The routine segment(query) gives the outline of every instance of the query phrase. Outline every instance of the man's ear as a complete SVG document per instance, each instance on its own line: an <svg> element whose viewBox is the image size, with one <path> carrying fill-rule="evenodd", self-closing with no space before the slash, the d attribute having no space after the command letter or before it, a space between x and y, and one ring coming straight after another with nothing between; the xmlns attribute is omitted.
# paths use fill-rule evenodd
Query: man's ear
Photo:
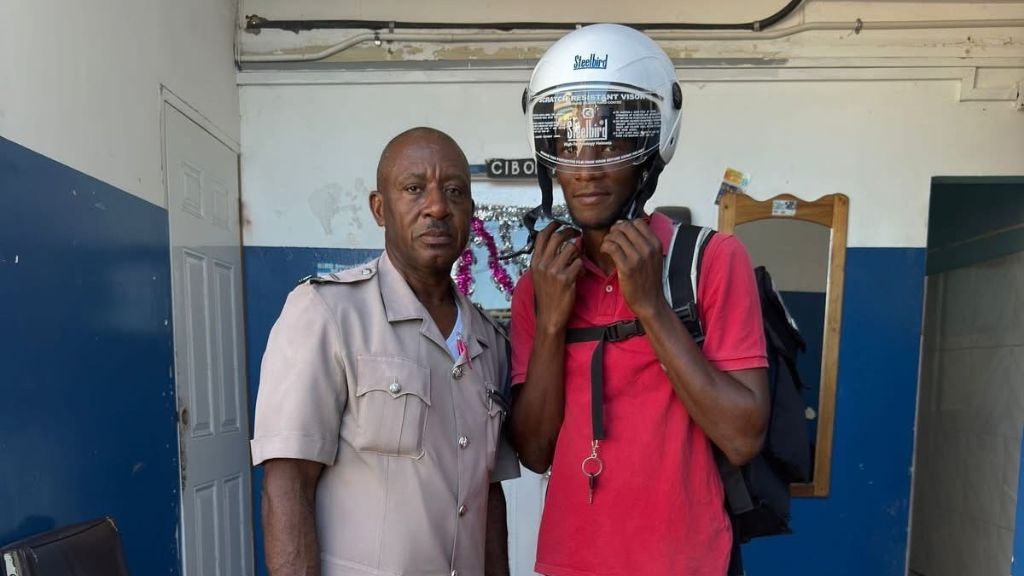
<svg viewBox="0 0 1024 576"><path fill-rule="evenodd" d="M370 210L378 226L383 227L385 223L384 218L383 195L377 190L372 190L368 198Z"/></svg>

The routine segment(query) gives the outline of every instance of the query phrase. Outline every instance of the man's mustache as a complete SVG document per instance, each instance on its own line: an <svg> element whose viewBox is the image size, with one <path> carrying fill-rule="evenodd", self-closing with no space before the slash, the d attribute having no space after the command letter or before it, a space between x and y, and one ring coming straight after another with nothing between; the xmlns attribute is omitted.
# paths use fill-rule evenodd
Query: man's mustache
<svg viewBox="0 0 1024 576"><path fill-rule="evenodd" d="M436 220L429 220L424 228L424 232L441 232L447 234L451 234L452 230L450 224L444 221Z"/></svg>

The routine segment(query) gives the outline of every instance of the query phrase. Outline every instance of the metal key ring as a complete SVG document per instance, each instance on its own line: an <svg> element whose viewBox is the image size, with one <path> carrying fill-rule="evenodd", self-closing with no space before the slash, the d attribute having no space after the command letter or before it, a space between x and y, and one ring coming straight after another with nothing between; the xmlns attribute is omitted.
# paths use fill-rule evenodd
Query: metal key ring
<svg viewBox="0 0 1024 576"><path fill-rule="evenodd" d="M593 476L595 477L601 474L603 470L603 461L597 456L591 455L584 460L581 465L581 469L584 475L589 476ZM591 461L595 461L597 464L597 470L593 472L588 472L587 465Z"/></svg>

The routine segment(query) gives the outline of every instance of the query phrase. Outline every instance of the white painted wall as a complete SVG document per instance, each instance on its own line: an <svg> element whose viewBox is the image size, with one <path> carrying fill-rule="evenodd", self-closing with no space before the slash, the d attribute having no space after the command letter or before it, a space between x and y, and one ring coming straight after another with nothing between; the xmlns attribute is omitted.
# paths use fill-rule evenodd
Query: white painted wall
<svg viewBox="0 0 1024 576"><path fill-rule="evenodd" d="M1024 173L1024 114L1008 102L960 102L960 81L880 80L816 80L735 81L748 72L737 68L731 71L697 70L681 70L685 103L680 147L664 175L652 205L689 205L698 224L715 223L717 214L713 201L724 169L729 166L751 173L750 195L763 199L784 192L811 199L838 191L851 197L849 246L925 247L930 179L938 175L1008 175ZM472 164L490 157L523 157L529 153L519 100L528 74L523 71L467 71L248 73L240 74L243 133L243 199L247 221L244 239L248 245L285 246L381 247L383 240L366 207L366 193L373 185L377 157L386 140L407 127L424 124L447 130L463 147ZM522 185L523 204L535 204L540 198L534 186ZM478 200L491 201L494 185L474 185ZM834 73L824 69L807 73L827 77ZM1024 67L1014 72L1024 79ZM331 228L323 226L324 212Z"/></svg>
<svg viewBox="0 0 1024 576"><path fill-rule="evenodd" d="M855 34L852 30L805 34L777 41L678 42L666 47L679 64L685 102L682 143L651 205L690 205L697 224L716 222L714 199L724 169L729 165L752 174L751 195L762 199L784 192L810 199L838 191L851 197L849 245L856 247L925 247L931 177L938 175L1024 174L1024 114L1013 107L1017 83L1024 80L1024 28L979 30L949 29ZM529 152L519 101L533 62L547 44L513 45L385 44L377 48L365 43L323 64L277 64L273 70L249 66L239 75L242 122L242 174L245 243L254 246L380 248L384 239L365 206L379 152L389 138L412 125L429 125L448 131L464 148L472 164L493 157L525 157ZM326 0L243 0L242 12L273 18L372 18L412 20L591 20L593 2L574 0L555 4L541 0L423 3L395 0L337 3ZM995 18L1024 18L1024 2L824 2L812 0L785 25L808 21ZM737 3L642 1L602 6L602 20L727 19L747 12ZM297 34L269 31L241 36L242 53L256 55L317 50L345 38L352 31L325 31ZM540 490L535 478L508 492L515 522L513 545L517 573L529 569ZM478 201L533 205L540 200L535 185L475 181L473 190ZM745 4L761 17L769 5L760 1Z"/></svg>
<svg viewBox="0 0 1024 576"><path fill-rule="evenodd" d="M652 203L690 205L699 224L716 221L712 200L726 166L752 173L751 195L762 198L786 192L808 199L839 191L851 197L850 246L924 246L930 180L934 175L1024 174L1024 112L1014 110L1024 80L1024 2L856 2L809 0L777 27L783 29L810 22L986 20L1005 24L983 28L931 25L926 29L805 32L774 40L711 41L688 38L661 42L677 61L684 90L683 140ZM248 62L240 75L243 124L243 194L248 222L244 240L253 245L380 247L383 238L370 219L365 200L380 149L391 136L408 127L425 123L448 131L462 144L473 164L490 157L522 157L529 153L519 102L533 63L549 42L456 44L385 41L379 48L366 41L321 63L272 63L270 72ZM508 2L446 0L426 5L405 0L357 1L342 5L324 0L243 0L242 12L272 18L334 18L480 22L504 20L593 21L592 3L576 0L553 4L539 0ZM671 2L667 0L641 0L602 7L604 21L736 21L763 17L781 7L782 2ZM323 30L299 33L269 30L239 35L243 58L316 51L353 35L353 30ZM538 202L536 186L478 183L475 190L480 201Z"/></svg>
<svg viewBox="0 0 1024 576"><path fill-rule="evenodd" d="M230 139L239 140L239 113L233 61L236 0L98 0L87 2L51 0L0 2L0 118L0 135L162 207L165 203L161 164L161 84L192 105Z"/></svg>

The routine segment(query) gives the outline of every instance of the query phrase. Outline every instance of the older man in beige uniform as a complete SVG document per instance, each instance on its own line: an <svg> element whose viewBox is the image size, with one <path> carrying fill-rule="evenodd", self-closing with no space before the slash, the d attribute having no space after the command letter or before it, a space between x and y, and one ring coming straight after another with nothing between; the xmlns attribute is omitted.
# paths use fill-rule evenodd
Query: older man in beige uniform
<svg viewBox="0 0 1024 576"><path fill-rule="evenodd" d="M378 166L376 190L370 194L370 207L378 224L385 228L385 251L379 259L345 272L308 280L292 291L271 334L263 360L252 448L253 462L264 465L263 510L267 563L272 576L323 574L330 576L402 575L467 576L507 574L507 532L500 480L518 476L518 462L501 435L508 367L507 344L503 331L455 290L450 275L452 264L467 244L473 207L467 160L452 138L434 129L418 128L400 134L386 146Z"/></svg>

